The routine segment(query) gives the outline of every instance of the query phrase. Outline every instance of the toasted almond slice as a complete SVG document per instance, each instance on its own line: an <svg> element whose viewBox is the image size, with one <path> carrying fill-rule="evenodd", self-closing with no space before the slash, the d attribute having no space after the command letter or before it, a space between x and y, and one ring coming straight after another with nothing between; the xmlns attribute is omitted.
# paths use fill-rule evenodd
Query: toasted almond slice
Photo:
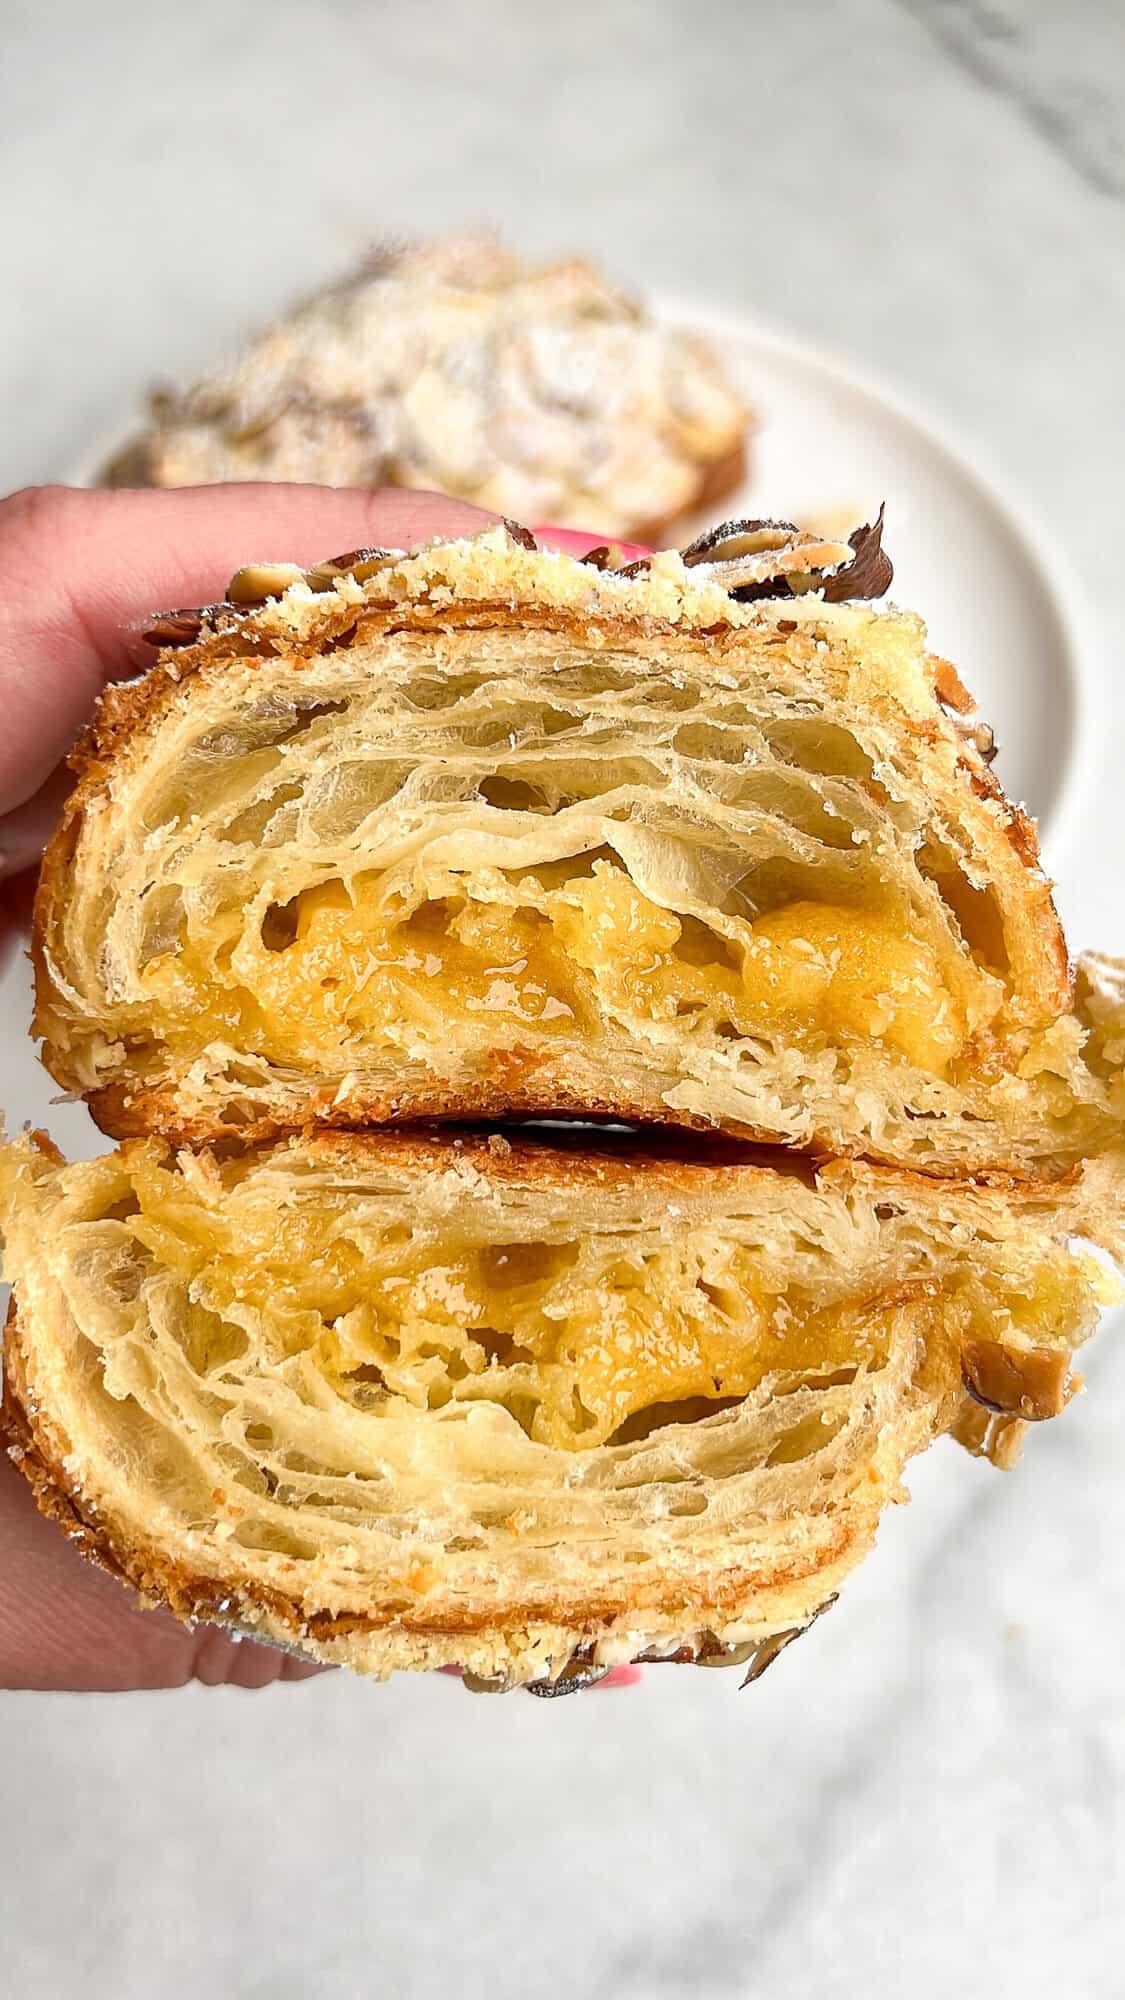
<svg viewBox="0 0 1125 2000"><path fill-rule="evenodd" d="M1071 1382L1068 1354L1039 1346L1019 1350L994 1341L970 1340L962 1348L962 1369L965 1385L973 1399L992 1412L1038 1422L1057 1415L1070 1399L1076 1385Z"/></svg>
<svg viewBox="0 0 1125 2000"><path fill-rule="evenodd" d="M305 573L298 565L291 563L259 563L246 566L238 570L229 583L226 594L228 602L242 607L264 603L268 598L281 596L293 584L305 580Z"/></svg>

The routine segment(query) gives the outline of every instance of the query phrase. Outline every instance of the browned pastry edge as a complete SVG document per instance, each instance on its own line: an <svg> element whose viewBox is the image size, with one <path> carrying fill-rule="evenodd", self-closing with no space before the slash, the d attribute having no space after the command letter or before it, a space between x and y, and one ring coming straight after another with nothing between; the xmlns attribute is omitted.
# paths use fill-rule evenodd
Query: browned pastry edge
<svg viewBox="0 0 1125 2000"><path fill-rule="evenodd" d="M351 1155L357 1167L383 1166L427 1172L447 1164L449 1154L486 1170L490 1178L514 1186L573 1189L577 1185L629 1189L641 1178L661 1183L670 1196L703 1194L715 1168L773 1182L782 1176L810 1188L861 1178L887 1200L909 1195L938 1203L953 1184L962 1199L1003 1195L1032 1205L1045 1199L1053 1204L1080 1185L1082 1169L1074 1165L1054 1177L993 1167L958 1183L897 1162L852 1161L835 1155L818 1157L772 1142L764 1144L709 1127L683 1128L664 1122L600 1132L595 1147L582 1127L592 1120L528 1123L498 1129L492 1120L460 1122L455 1133L440 1119L378 1124L337 1131L319 1125L279 1136L340 1161ZM47 1134L37 1130L29 1136L54 1165L66 1166L65 1158ZM246 1151L242 1129L224 1134L225 1158L237 1158ZM175 1150L176 1141L164 1133L140 1135Z"/></svg>
<svg viewBox="0 0 1125 2000"><path fill-rule="evenodd" d="M71 1442L32 1394L17 1304L12 1297L4 1332L0 1443L29 1484L41 1515L57 1523L83 1556L133 1590L149 1605L164 1604L182 1621L224 1624L332 1664L347 1659L349 1639L387 1637L387 1667L461 1665L459 1648L479 1643L502 1645L509 1624L524 1633L566 1625L575 1635L571 1658L588 1656L600 1632L625 1615L643 1616L634 1601L592 1597L578 1614L549 1601L513 1605L506 1624L502 1606L476 1618L463 1616L427 1617L404 1607L380 1615L305 1613L294 1599L230 1568L221 1579L190 1570L153 1545L126 1539L92 1507L66 1468ZM709 1626L737 1614L749 1594L801 1583L827 1571L834 1577L854 1564L855 1529L843 1522L820 1544L815 1562L784 1564L767 1574L735 1570L698 1608L684 1603L682 1581L674 1581L672 1609L684 1613L680 1658L718 1650ZM776 1636L786 1644L803 1624ZM826 1605L814 1605L807 1623Z"/></svg>
<svg viewBox="0 0 1125 2000"><path fill-rule="evenodd" d="M174 1085L150 1088L120 1081L91 1093L86 1100L92 1119L105 1136L120 1140L157 1136L173 1144L195 1146L228 1142L255 1145L315 1131L360 1135L367 1127L410 1129L428 1124L465 1126L479 1122L507 1128L505 1138L515 1137L521 1121L572 1120L578 1125L629 1125L643 1140L667 1128L687 1138L730 1142L771 1152L782 1151L776 1131L727 1123L720 1129L697 1114L666 1105L657 1124L649 1106L639 1104L624 1092L597 1100L572 1086L564 1069L552 1069L550 1053L515 1049L496 1053L485 1078L447 1090L430 1081L388 1095L356 1089L340 1104L336 1085L307 1093L308 1112L303 1122L267 1114L231 1124L206 1115L185 1116ZM1057 1190L1073 1176L1070 1166L1049 1170L1031 1168L1016 1161L996 1161L981 1170L941 1163L905 1167L892 1153L882 1153L869 1141L859 1141L847 1152L820 1134L787 1157L813 1165L839 1157L864 1161L925 1183Z"/></svg>

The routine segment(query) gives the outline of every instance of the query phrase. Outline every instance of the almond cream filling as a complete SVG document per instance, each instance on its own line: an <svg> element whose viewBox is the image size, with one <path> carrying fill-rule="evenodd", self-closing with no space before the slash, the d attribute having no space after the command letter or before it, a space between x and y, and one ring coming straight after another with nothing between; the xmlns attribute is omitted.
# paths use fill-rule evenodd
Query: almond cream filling
<svg viewBox="0 0 1125 2000"><path fill-rule="evenodd" d="M436 1045L483 1019L498 1046L517 1044L528 1029L551 1036L601 1039L615 1024L689 1023L694 1035L724 1041L772 1034L882 1044L933 1076L944 1076L968 1040L967 1010L931 944L912 934L897 911L798 900L749 920L732 919L722 936L697 919L662 908L642 893L623 868L598 858L586 874L562 864L532 872L518 883L494 870L496 901L466 889L409 907L376 876L322 884L267 912L259 927L222 953L189 933L178 950L151 959L141 978L166 1040L198 1043L202 1029L276 1061L340 1069L362 1048L387 1048L412 1035Z"/></svg>
<svg viewBox="0 0 1125 2000"><path fill-rule="evenodd" d="M119 1225L122 1267L134 1270L127 1289L143 1289L146 1272L171 1274L179 1303L170 1314L195 1374L213 1378L249 1333L264 1366L315 1372L327 1389L373 1420L484 1402L506 1413L532 1442L572 1452L636 1439L667 1425L695 1421L749 1395L769 1376L779 1394L885 1367L899 1295L887 1304L858 1300L821 1307L800 1292L773 1293L755 1249L698 1229L621 1239L594 1258L579 1240L459 1240L452 1229L434 1246L416 1231L382 1222L342 1230L338 1213L328 1208L250 1208L242 1212L235 1242L218 1211L179 1198L170 1174L141 1165L133 1173L138 1212ZM115 1385L112 1357L107 1363L107 1387L128 1390L129 1372Z"/></svg>
<svg viewBox="0 0 1125 2000"><path fill-rule="evenodd" d="M276 1188L235 1190L229 1208L138 1149L131 1155L127 1197L87 1224L81 1270L115 1314L139 1315L129 1331L117 1317L105 1351L104 1384L111 1397L142 1392L151 1366L146 1321L159 1325L193 1378L217 1393L256 1372L297 1386L310 1411L337 1409L376 1429L483 1404L531 1443L571 1452L637 1441L672 1425L691 1424L767 1387L772 1398L841 1385L886 1368L904 1304L917 1305L929 1330L920 1365L957 1381L961 1345L1003 1332L1022 1347L1046 1340L1059 1349L1081 1327L1098 1274L1082 1260L1049 1254L997 1285L995 1272L967 1269L941 1288L925 1274L867 1276L867 1289L843 1286L835 1298L784 1275L756 1242L668 1209L663 1225L582 1236L580 1215L530 1236L499 1217L450 1213L438 1237L382 1200L278 1201ZM786 1454L813 1449L799 1425Z"/></svg>

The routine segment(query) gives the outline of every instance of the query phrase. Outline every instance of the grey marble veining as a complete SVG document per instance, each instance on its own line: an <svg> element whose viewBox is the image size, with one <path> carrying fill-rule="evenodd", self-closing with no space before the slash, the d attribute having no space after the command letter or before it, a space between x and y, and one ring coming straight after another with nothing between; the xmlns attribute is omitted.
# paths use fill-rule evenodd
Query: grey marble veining
<svg viewBox="0 0 1125 2000"><path fill-rule="evenodd" d="M22 2000L354 1996L623 2000L981 1995L1112 2000L1125 1989L1125 1482L1120 1445L1125 1346L1109 1334L1091 1356L1090 1390L1006 1480L944 1446L930 1455L840 1604L750 1693L733 1676L654 1669L640 1689L554 1704L466 1698L444 1680L372 1688L338 1677L253 1697L205 1692L112 1699L0 1697L0 1929L6 1990ZM126 417L151 374L187 375L297 289L344 265L373 233L495 218L529 250L585 245L635 282L771 317L847 352L948 419L1025 497L1080 581L1109 659L1125 644L1119 573L1125 410L1124 16L1100 0L809 0L802 6L578 0L555 13L513 0L401 7L293 0L164 10L108 1L9 8L0 161L6 203L0 341L6 391L0 482L62 476ZM1100 708L1105 767L1055 868L1074 937L1125 948L1125 847L1116 802L1125 695L1112 683ZM19 1039L27 998L16 981L0 994L0 1097L16 1117L43 1110L46 1094ZM82 1132L73 1109L52 1116L64 1141Z"/></svg>
<svg viewBox="0 0 1125 2000"><path fill-rule="evenodd" d="M1011 104L1039 136L1095 190L1125 199L1125 139L1121 124L1119 81L1125 62L1125 14L1109 0L1073 7L1046 0L958 0L898 0L969 74Z"/></svg>

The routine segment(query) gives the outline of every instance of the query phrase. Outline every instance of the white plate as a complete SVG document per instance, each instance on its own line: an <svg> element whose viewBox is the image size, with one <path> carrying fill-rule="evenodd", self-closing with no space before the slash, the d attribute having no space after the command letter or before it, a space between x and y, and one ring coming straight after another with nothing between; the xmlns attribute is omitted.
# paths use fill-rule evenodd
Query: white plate
<svg viewBox="0 0 1125 2000"><path fill-rule="evenodd" d="M762 420L752 446L751 476L740 492L722 503L722 512L810 520L838 532L886 507L885 544L896 568L892 598L923 613L934 649L951 657L994 728L1000 749L996 772L1009 795L1026 804L1056 847L1094 731L1090 680L1083 671L1090 654L1074 623L1076 595L1058 581L1059 567L1047 536L1037 535L991 477L979 473L966 453L926 417L833 357L763 325L665 297L661 316L705 331L723 352Z"/></svg>
<svg viewBox="0 0 1125 2000"><path fill-rule="evenodd" d="M1059 584L1059 563L1047 537L1034 532L994 478L977 471L972 458L927 417L831 355L752 320L666 296L654 302L658 317L705 331L722 351L762 420L752 445L751 478L723 503L723 512L798 519L844 534L887 502L885 542L895 566L894 599L923 613L934 649L951 657L995 730L1000 749L997 772L1008 794L1027 806L1054 848L1094 731L1091 674L1079 673L1089 656L1074 625L1076 594ZM70 474L75 484L93 484L100 468L136 426L136 413L79 455ZM1050 550L1050 571L1038 550Z"/></svg>

